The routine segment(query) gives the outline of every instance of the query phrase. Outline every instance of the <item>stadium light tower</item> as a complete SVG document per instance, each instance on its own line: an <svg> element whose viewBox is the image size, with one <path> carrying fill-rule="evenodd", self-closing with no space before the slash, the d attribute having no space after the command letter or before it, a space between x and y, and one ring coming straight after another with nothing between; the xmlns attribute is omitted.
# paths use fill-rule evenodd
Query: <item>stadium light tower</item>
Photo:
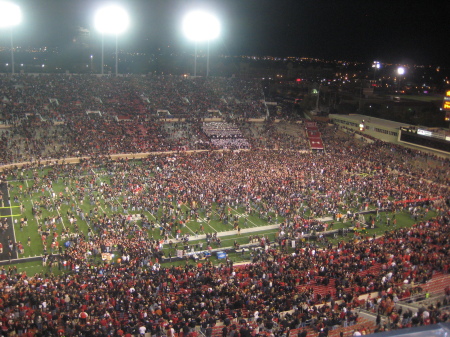
<svg viewBox="0 0 450 337"><path fill-rule="evenodd" d="M376 83L376 71L380 69L381 67L381 63L378 61L373 61L372 68L374 68L374 80Z"/></svg>
<svg viewBox="0 0 450 337"><path fill-rule="evenodd" d="M104 74L104 34L115 35L116 39L115 60L115 75L118 76L118 35L124 32L128 28L129 22L129 17L127 12L122 8L115 5L109 5L98 10L95 16L95 26L98 31L102 34L102 46L101 69L101 73Z"/></svg>
<svg viewBox="0 0 450 337"><path fill-rule="evenodd" d="M401 75L402 77L405 73L405 68L400 66L400 67L397 68L398 80L398 91L400 91L400 87Z"/></svg>
<svg viewBox="0 0 450 337"><path fill-rule="evenodd" d="M12 68L11 73L13 76L15 72L14 51L13 40L13 36L12 32L14 26L18 25L22 20L22 15L21 10L19 6L13 3L4 1L0 1L0 28L4 28L9 27L10 29L11 54L11 62Z"/></svg>
<svg viewBox="0 0 450 337"><path fill-rule="evenodd" d="M187 38L191 40L195 41L194 69L194 76L196 76L197 69L197 43L200 42L207 41L208 45L207 53L207 57L206 76L210 75L209 74L209 42L214 39L218 37L220 33L220 23L218 19L213 15L209 13L202 11L193 11L186 15L183 21L183 30Z"/></svg>

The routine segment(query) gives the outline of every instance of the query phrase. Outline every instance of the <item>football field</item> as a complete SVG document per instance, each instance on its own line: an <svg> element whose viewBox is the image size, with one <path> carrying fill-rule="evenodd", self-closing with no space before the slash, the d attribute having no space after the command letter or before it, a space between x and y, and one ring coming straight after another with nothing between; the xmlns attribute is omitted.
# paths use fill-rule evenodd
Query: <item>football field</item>
<svg viewBox="0 0 450 337"><path fill-rule="evenodd" d="M273 225L282 222L283 218L273 213L260 211L256 208L246 209L240 205L230 204L219 209L215 203L206 209L193 204L180 204L174 196L168 195L158 208L150 210L134 207L124 207L126 195L106 197L101 187L110 184L111 176L101 169L83 171L83 176L74 177L52 176L52 167L40 170L26 171L20 178L12 177L8 182L3 184L4 196L8 195L12 206L1 208L1 213L8 225L8 231L2 236L3 240L8 237L23 245L23 251L13 250L13 260L39 257L45 254L57 254L63 250L67 241L82 232L85 236L96 232L93 225L99 219L106 216L111 217L117 213L126 214L128 221L126 228L143 230L149 237L159 241L164 241L163 250L168 253L170 240L173 248L177 243L188 242L193 246L202 241L206 243L206 236L215 236L221 239L220 246L232 246L236 242L240 244L248 243L248 236L257 234L267 236L273 241L278 226ZM179 223L178 230L163 233L160 224L162 220L167 221L168 216L172 222ZM8 249L4 249L1 260L8 260ZM212 242L212 248L220 247L216 242ZM145 194L145 190L132 193Z"/></svg>
<svg viewBox="0 0 450 337"><path fill-rule="evenodd" d="M127 220L122 224L131 237L140 231L149 239L159 242L164 256L176 257L179 250L191 251L217 250L247 245L256 238L264 237L271 242L276 241L279 225L286 219L262 202L253 202L243 205L233 201L204 205L194 200L188 201L169 191L163 197L153 201L155 206L150 208L131 204L129 199L151 198L150 189L145 182L138 186L125 186L115 194L108 193L108 189L122 172L116 172L110 168L100 166L93 168L78 168L74 170L70 167L63 170L49 166L19 172L14 176L8 177L8 181L2 184L3 204L0 210L0 218L2 222L2 231L1 242L4 250L0 255L0 264L17 264L19 268L30 263L39 265L43 255L63 254L67 245L81 234L87 237L99 234L98 222L105 218L113 218L119 214ZM364 230L367 235L382 235L384 231L395 227L386 227L386 219L393 216L387 212L382 212L377 220L376 228ZM397 214L397 227L411 226L414 222L407 212ZM344 236L335 235L318 244L336 243L340 240L351 240L356 236L350 231ZM334 229L349 229L353 224L349 222L334 222ZM251 254L235 254L236 261L249 260ZM170 230L164 230L161 223L170 223ZM430 218L436 214L430 211L423 218ZM306 207L302 216L309 217L309 211ZM332 222L332 217L326 216L322 221ZM143 164L139 161L135 161L136 168Z"/></svg>

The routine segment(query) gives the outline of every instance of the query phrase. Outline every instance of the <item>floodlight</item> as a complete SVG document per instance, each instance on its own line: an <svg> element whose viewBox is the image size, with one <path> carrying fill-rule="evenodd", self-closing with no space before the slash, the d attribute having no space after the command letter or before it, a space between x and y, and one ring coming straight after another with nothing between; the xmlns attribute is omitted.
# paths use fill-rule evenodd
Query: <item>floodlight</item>
<svg viewBox="0 0 450 337"><path fill-rule="evenodd" d="M104 7L97 11L96 15L94 20L96 29L102 33L102 51L101 72L103 75L104 67L104 45L103 34L111 34L116 36L115 66L115 71L116 77L118 74L118 35L124 32L127 28L129 24L129 17L126 11L122 8L118 6L114 5L109 5L111 6Z"/></svg>
<svg viewBox="0 0 450 337"><path fill-rule="evenodd" d="M406 70L402 67L398 67L397 71L398 75L404 75L405 71Z"/></svg>
<svg viewBox="0 0 450 337"><path fill-rule="evenodd" d="M0 28L8 27L12 27L18 25L22 20L22 15L21 10L19 6L13 3L4 1L0 1Z"/></svg>
<svg viewBox="0 0 450 337"><path fill-rule="evenodd" d="M199 42L204 41L208 41L214 39L218 37L220 33L220 24L218 19L213 15L209 13L201 11L195 11L187 14L183 22L183 30L186 36L190 39Z"/></svg>
<svg viewBox="0 0 450 337"><path fill-rule="evenodd" d="M109 6L105 7L98 10L95 16L95 28L103 34L109 34L116 35L124 32L127 28L129 24L129 17L126 11L122 8L114 5Z"/></svg>
<svg viewBox="0 0 450 337"><path fill-rule="evenodd" d="M196 76L197 43L197 42L208 41L207 61L206 72L206 76L210 75L209 74L209 41L218 37L220 33L220 23L218 19L213 15L209 13L202 11L193 11L186 15L183 21L182 27L184 32L188 39L195 41L194 72L194 76Z"/></svg>
<svg viewBox="0 0 450 337"><path fill-rule="evenodd" d="M9 27L11 28L10 33L11 55L11 74L14 75L15 64L14 59L14 51L12 27L18 25L22 20L22 15L21 10L19 6L13 3L5 1L0 1L0 28L4 28Z"/></svg>

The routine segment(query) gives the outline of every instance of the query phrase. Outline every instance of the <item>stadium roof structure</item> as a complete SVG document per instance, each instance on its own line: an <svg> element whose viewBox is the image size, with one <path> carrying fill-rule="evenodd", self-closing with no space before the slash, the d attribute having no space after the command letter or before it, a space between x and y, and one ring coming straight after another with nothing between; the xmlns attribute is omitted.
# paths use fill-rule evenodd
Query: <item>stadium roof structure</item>
<svg viewBox="0 0 450 337"><path fill-rule="evenodd" d="M401 127L410 126L408 125L410 124L397 122L379 118L358 114L341 115L335 114L330 114L329 116L332 120L333 118L334 117L339 118L343 118L347 120L351 120L356 123L359 124L363 122L363 121L378 125L387 127L391 129L398 129Z"/></svg>
<svg viewBox="0 0 450 337"><path fill-rule="evenodd" d="M412 128L419 129L428 130L437 133L439 133L445 136L450 136L450 130L438 127L430 127L418 125L413 125L406 123L397 122L379 118L358 114L341 115L339 114L330 114L329 116L331 119L336 118L340 118L357 123L358 125L363 122L369 123L373 125L377 125L387 127L391 129L399 129L402 127Z"/></svg>
<svg viewBox="0 0 450 337"><path fill-rule="evenodd" d="M382 337L446 337L450 336L450 323L439 323L431 325L412 328L408 328L386 332L382 332L371 334L365 336Z"/></svg>

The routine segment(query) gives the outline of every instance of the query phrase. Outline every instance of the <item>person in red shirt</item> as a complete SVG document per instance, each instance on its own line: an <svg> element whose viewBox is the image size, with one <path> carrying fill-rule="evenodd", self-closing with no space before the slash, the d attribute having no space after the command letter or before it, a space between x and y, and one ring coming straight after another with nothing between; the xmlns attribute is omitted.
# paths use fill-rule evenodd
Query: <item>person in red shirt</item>
<svg viewBox="0 0 450 337"><path fill-rule="evenodd" d="M81 325L82 324L86 324L88 316L88 314L84 311L82 311L79 315Z"/></svg>

